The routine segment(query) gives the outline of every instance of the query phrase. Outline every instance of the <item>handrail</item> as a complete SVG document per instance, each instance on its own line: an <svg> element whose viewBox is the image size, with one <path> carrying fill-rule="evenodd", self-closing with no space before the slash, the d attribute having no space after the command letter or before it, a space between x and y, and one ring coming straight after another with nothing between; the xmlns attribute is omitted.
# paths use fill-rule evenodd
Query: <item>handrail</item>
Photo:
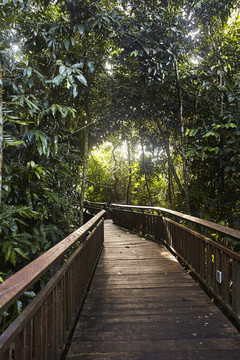
<svg viewBox="0 0 240 360"><path fill-rule="evenodd" d="M88 204L92 205L93 203L93 205L104 206L102 207L107 206L107 202L94 202L87 200L86 201L85 199L84 204Z"/></svg>
<svg viewBox="0 0 240 360"><path fill-rule="evenodd" d="M7 308L28 288L34 283L54 264L70 249L79 238L83 236L102 218L106 211L100 211L96 216L81 227L68 236L63 240L36 259L31 262L23 268L9 278L0 285L0 314Z"/></svg>
<svg viewBox="0 0 240 360"><path fill-rule="evenodd" d="M106 209L105 218L109 218L109 210L108 203L106 202L94 202L86 200L84 202L84 208L85 212L84 213L86 217L87 213L87 211L90 216L96 215L95 214L104 209L105 211Z"/></svg>
<svg viewBox="0 0 240 360"><path fill-rule="evenodd" d="M240 328L240 254L228 248L221 243L211 239L188 227L167 217L173 215L179 219L189 221L194 224L217 232L222 235L226 235L238 240L240 240L240 231L233 229L175 211L157 207L150 207L116 204L111 204L113 222L134 231L140 232L144 235L151 235L156 239L164 242L167 247L190 268L193 273L213 296L225 309L235 322L236 326Z"/></svg>
<svg viewBox="0 0 240 360"><path fill-rule="evenodd" d="M217 232L234 238L238 240L240 240L240 231L229 227L218 224L215 223L207 220L205 220L192 216L179 212L173 210L160 207L138 206L134 205L130 205L114 204L114 203L110 206L117 208L135 209L146 210L150 211L149 210L157 212L157 213L160 212L164 214L169 214L177 217L181 219L189 221L197 225L200 225L212 230L217 231Z"/></svg>
<svg viewBox="0 0 240 360"><path fill-rule="evenodd" d="M40 292L24 310L14 322L10 325L0 337L0 359L12 359L12 352L14 351L14 358L39 359L43 360L48 359L60 359L75 320L81 307L83 301L94 269L102 248L103 240L103 220L105 209L95 216L84 225L53 247L2 283L0 286L0 311L1 313L13 303L27 289L32 285L55 264L65 257L71 249L71 254L50 280Z"/></svg>

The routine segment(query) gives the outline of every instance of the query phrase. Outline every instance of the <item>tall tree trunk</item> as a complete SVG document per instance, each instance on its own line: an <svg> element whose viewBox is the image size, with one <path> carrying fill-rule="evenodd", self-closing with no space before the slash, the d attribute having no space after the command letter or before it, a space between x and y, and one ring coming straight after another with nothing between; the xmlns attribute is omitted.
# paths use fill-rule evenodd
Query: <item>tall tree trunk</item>
<svg viewBox="0 0 240 360"><path fill-rule="evenodd" d="M128 162L128 171L129 169L128 183L126 193L126 204L128 205L130 202L130 192L132 176L131 159L130 149L129 142L127 139L127 146Z"/></svg>
<svg viewBox="0 0 240 360"><path fill-rule="evenodd" d="M153 205L152 199L151 195L148 182L148 178L146 173L145 162L145 153L143 144L143 140L141 136L141 146L142 150L143 164L143 169L145 180L145 182L148 194L149 202L152 207Z"/></svg>
<svg viewBox="0 0 240 360"><path fill-rule="evenodd" d="M224 111L224 95L222 89L223 85L225 85L224 82L224 76L223 71L220 71L219 78L219 83L221 91L220 96L220 111L221 119L223 119ZM225 189L225 179L224 166L221 165L221 160L219 160L219 164L220 172L219 170L220 180L220 192L223 193L224 193ZM221 134L219 144L219 146L222 151L224 147L224 139ZM220 65L220 59L218 62L219 62Z"/></svg>
<svg viewBox="0 0 240 360"><path fill-rule="evenodd" d="M116 173L117 167L117 163L115 154L115 150L120 144L120 142L114 146L112 150L112 154L114 162L114 166L113 173L115 181L114 184L114 199L117 203L119 199L119 196L117 186L119 181L118 177Z"/></svg>
<svg viewBox="0 0 240 360"><path fill-rule="evenodd" d="M84 147L83 151L84 153L83 158L82 177L81 187L80 200L80 226L83 224L84 220L83 216L84 206L84 202L86 190L87 182L88 159L89 153L89 133L88 126L86 126L84 130ZM85 107L87 117L86 124L91 123L90 114L88 104L88 98L86 98Z"/></svg>
<svg viewBox="0 0 240 360"><path fill-rule="evenodd" d="M172 180L172 173L171 168L168 160L168 199L166 199L170 202L169 203L171 209L172 201L172 194L174 194L174 192Z"/></svg>
<svg viewBox="0 0 240 360"><path fill-rule="evenodd" d="M89 145L89 139L88 128L85 128L84 131L84 154L82 172L81 192L80 195L80 226L84 225L83 224L83 218L84 202L86 190L87 178L88 163Z"/></svg>
<svg viewBox="0 0 240 360"><path fill-rule="evenodd" d="M0 62L0 203L1 205L2 191L2 171L3 153L3 125L2 108L2 101L3 85L2 74L2 70L1 59Z"/></svg>
<svg viewBox="0 0 240 360"><path fill-rule="evenodd" d="M177 60L175 59L176 82L177 86L178 95L179 103L179 118L181 126L181 150L182 156L183 176L183 186L185 195L185 199L186 213L191 214L190 204L189 197L189 191L188 186L189 178L189 174L187 170L186 156L185 147L185 124L183 114L183 107L182 92L181 88L180 81L178 66Z"/></svg>
<svg viewBox="0 0 240 360"><path fill-rule="evenodd" d="M176 172L171 155L169 145L169 139L166 139L166 135L165 135L160 123L159 119L156 120L158 128L163 140L163 144L167 155L169 167L170 167L170 170L178 186L179 190L183 197L184 195L185 197L184 189Z"/></svg>

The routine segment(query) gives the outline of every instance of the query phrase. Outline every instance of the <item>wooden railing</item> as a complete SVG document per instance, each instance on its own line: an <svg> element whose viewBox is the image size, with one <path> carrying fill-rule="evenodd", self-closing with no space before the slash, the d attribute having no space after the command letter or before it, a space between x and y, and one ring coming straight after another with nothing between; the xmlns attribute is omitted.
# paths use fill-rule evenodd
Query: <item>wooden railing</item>
<svg viewBox="0 0 240 360"><path fill-rule="evenodd" d="M107 202L98 202L84 201L84 210L85 210L84 214L86 219L88 219L90 218L99 212L99 211L104 210L106 211L105 216L105 218L109 218L109 213L110 215L109 208Z"/></svg>
<svg viewBox="0 0 240 360"><path fill-rule="evenodd" d="M20 295L37 281L41 277L54 267L55 273L46 285L10 326L6 330L0 337L0 359L3 360L28 360L32 359L37 360L56 360L61 359L63 352L84 300L95 267L103 245L103 218L106 211L101 211L91 220L45 253L12 276L0 285L0 313L7 309Z"/></svg>
<svg viewBox="0 0 240 360"><path fill-rule="evenodd" d="M115 223L134 231L140 232L144 235L150 235L159 240L163 240L168 247L186 264L202 283L221 304L235 322L237 327L240 327L240 254L224 245L231 239L236 242L240 242L240 231L233 229L178 212L158 207L129 206L112 204L112 218ZM217 241L210 239L211 234L215 235Z"/></svg>

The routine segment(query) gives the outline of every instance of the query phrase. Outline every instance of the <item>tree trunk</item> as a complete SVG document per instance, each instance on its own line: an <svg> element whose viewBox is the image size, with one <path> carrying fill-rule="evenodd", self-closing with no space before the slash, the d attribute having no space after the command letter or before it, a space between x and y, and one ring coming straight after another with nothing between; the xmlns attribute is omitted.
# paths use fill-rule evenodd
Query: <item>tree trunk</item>
<svg viewBox="0 0 240 360"><path fill-rule="evenodd" d="M128 180L128 184L126 192L126 204L127 206L130 202L130 192L132 176L131 159L130 149L129 145L129 141L127 139L127 145L128 161L128 165L129 173Z"/></svg>
<svg viewBox="0 0 240 360"><path fill-rule="evenodd" d="M157 119L157 124L158 128L163 140L163 145L164 145L168 160L168 165L169 163L170 170L178 186L179 190L183 197L185 195L184 190L184 189L176 172L172 159L169 146L169 140L167 140L163 130L159 121L159 119Z"/></svg>
<svg viewBox="0 0 240 360"><path fill-rule="evenodd" d="M172 201L172 194L174 193L173 189L172 178L172 173L170 165L168 160L168 197L167 199L169 203L171 209Z"/></svg>
<svg viewBox="0 0 240 360"><path fill-rule="evenodd" d="M148 194L149 202L152 207L153 205L153 204L151 195L149 187L148 180L146 172L145 163L145 155L143 143L142 136L141 138L141 145L142 149L143 165L143 169L145 180L145 182Z"/></svg>
<svg viewBox="0 0 240 360"><path fill-rule="evenodd" d="M0 203L1 205L2 191L2 171L3 153L3 125L2 108L2 99L3 87L2 72L1 59L0 61Z"/></svg>
<svg viewBox="0 0 240 360"><path fill-rule="evenodd" d="M114 184L114 198L115 202L118 202L119 198L119 196L118 192L117 187L119 180L116 173L117 168L117 164L115 154L115 149L121 144L119 143L115 145L112 151L112 154L114 162L114 166L113 173L115 181Z"/></svg>
<svg viewBox="0 0 240 360"><path fill-rule="evenodd" d="M85 128L84 133L84 154L82 172L81 192L80 195L80 226L84 225L83 224L84 218L83 220L84 202L86 190L87 178L88 161L89 145L89 139L88 128Z"/></svg>
<svg viewBox="0 0 240 360"><path fill-rule="evenodd" d="M175 58L176 83L177 85L178 96L179 102L179 118L181 126L181 150L182 156L183 176L183 185L185 196L185 202L186 210L187 214L191 214L189 195L188 182L189 174L187 170L186 158L185 149L185 125L183 115L183 107L182 92L180 84L180 80L177 61Z"/></svg>
<svg viewBox="0 0 240 360"><path fill-rule="evenodd" d="M225 85L224 82L224 78L223 73L224 72L220 71L219 78L219 83L221 91L220 96L220 111L221 119L223 119L224 111L224 95L222 89L223 85ZM221 165L221 160L219 160L219 164L220 172L219 170L220 180L220 192L223 193L224 193L225 189L225 179L224 166ZM224 140L221 134L220 139L219 146L222 151L224 147ZM220 60L219 63L220 65Z"/></svg>
<svg viewBox="0 0 240 360"><path fill-rule="evenodd" d="M80 201L80 226L82 226L84 221L83 210L84 212L84 202L86 190L87 182L88 159L89 153L89 128L87 125L84 130L84 146L83 153L84 153L83 157L82 178L81 186ZM88 97L86 97L85 107L86 115L87 115L86 119L86 125L90 123L91 123L90 113L88 105Z"/></svg>

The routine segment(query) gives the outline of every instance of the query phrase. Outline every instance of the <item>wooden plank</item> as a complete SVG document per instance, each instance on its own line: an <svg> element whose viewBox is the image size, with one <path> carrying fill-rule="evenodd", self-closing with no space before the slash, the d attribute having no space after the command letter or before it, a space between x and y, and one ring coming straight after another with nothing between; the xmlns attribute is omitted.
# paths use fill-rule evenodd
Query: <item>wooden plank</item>
<svg viewBox="0 0 240 360"><path fill-rule="evenodd" d="M162 359L167 359L171 360L172 359L191 360L195 359L197 354L197 358L203 360L209 359L216 360L214 359L223 360L239 360L239 355L238 351L214 351L214 353L211 351L195 350L197 351L176 351L172 352L168 351L162 351ZM159 360L159 354L150 353L145 351L143 352L130 352L132 353L121 352L113 353L115 352L105 353L96 353L79 355L72 354L68 359L81 360L119 360L119 355L121 360Z"/></svg>
<svg viewBox="0 0 240 360"><path fill-rule="evenodd" d="M185 359L240 360L240 336L238 332L170 253L163 246L151 241L144 240L106 220L105 225L105 244L86 300L66 359L126 360Z"/></svg>
<svg viewBox="0 0 240 360"><path fill-rule="evenodd" d="M199 350L212 351L213 353L218 350L224 351L229 351L233 350L237 351L235 339L203 339L197 339L199 340L193 339L176 339L171 341L163 339L164 340L152 340L144 341L135 339L134 342L126 340L126 341L115 340L111 341L104 340L92 342L81 343L72 345L72 354L77 355L96 353L116 353L133 353L146 352L158 354L158 359L169 359L161 356L161 352L173 352L177 351L181 352L188 351L192 351L192 359L200 359L193 354ZM218 357L212 357L210 358L206 357L206 359L216 360ZM183 355L176 359L184 359ZM70 353L67 358L72 358ZM122 359L120 355L118 359ZM147 358L151 360L151 357Z"/></svg>

